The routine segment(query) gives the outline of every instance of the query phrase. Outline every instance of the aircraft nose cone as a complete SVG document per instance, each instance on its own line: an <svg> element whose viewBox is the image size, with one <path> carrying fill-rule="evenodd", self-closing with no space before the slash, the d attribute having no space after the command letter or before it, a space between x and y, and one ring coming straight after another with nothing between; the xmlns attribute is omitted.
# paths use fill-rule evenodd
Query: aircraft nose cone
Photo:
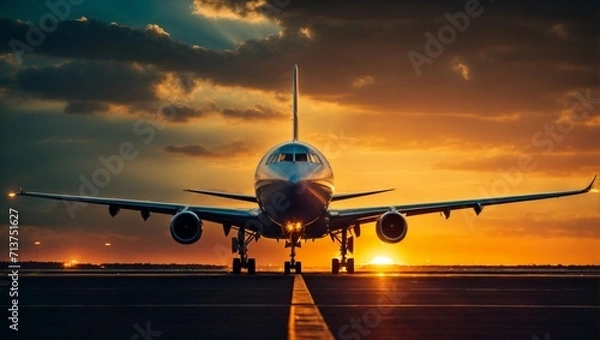
<svg viewBox="0 0 600 340"><path fill-rule="evenodd" d="M295 185L296 184L300 181L300 177L296 174L292 174L288 179L288 180L290 183Z"/></svg>

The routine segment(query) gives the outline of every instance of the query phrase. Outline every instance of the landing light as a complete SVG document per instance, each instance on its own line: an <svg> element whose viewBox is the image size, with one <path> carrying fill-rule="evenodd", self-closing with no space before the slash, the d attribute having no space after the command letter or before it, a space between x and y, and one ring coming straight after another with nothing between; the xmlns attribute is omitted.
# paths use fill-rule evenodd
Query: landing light
<svg viewBox="0 0 600 340"><path fill-rule="evenodd" d="M295 222L291 222L286 224L286 229L291 232L292 231L300 231L302 228L302 224L299 222L293 223Z"/></svg>
<svg viewBox="0 0 600 340"><path fill-rule="evenodd" d="M8 197L13 198L16 196L16 193L12 192L8 194Z"/></svg>

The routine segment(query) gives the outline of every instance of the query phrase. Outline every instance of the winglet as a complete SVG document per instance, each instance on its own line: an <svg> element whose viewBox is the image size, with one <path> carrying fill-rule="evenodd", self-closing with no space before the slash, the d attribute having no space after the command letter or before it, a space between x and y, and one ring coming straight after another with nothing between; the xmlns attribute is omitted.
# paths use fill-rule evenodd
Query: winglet
<svg viewBox="0 0 600 340"><path fill-rule="evenodd" d="M591 191L593 187L597 177L597 174L592 180L588 186L583 190L583 192L587 192Z"/></svg>
<svg viewBox="0 0 600 340"><path fill-rule="evenodd" d="M22 195L24 192L22 187L21 187L18 192L12 192L8 193L8 197L11 198L13 198L19 195Z"/></svg>
<svg viewBox="0 0 600 340"><path fill-rule="evenodd" d="M298 86L299 81L298 78L298 66L296 63L293 68L293 76L292 93L293 97L292 108L293 133L293 141L298 140L298 95L299 97Z"/></svg>

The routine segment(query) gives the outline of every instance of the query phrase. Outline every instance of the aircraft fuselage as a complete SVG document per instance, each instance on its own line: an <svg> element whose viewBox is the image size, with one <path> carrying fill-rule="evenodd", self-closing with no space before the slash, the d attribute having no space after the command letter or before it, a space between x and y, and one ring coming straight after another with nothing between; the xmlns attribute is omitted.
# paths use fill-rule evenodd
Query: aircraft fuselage
<svg viewBox="0 0 600 340"><path fill-rule="evenodd" d="M323 154L314 147L306 143L295 141L291 141L277 145L267 152L258 164L255 174L255 192L259 206L263 213L272 222L281 228L268 228L263 231L263 236L273 238L290 237L292 233L297 237L315 238L325 236L327 231L323 220L334 191L334 176L330 165Z"/></svg>

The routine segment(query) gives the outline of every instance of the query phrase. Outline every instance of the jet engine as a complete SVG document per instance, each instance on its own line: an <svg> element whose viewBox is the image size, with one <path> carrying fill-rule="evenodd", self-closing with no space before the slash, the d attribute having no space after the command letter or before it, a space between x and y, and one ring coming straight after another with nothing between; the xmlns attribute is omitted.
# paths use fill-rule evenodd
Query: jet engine
<svg viewBox="0 0 600 340"><path fill-rule="evenodd" d="M377 235L382 242L389 243L397 243L403 240L406 236L408 227L407 222L403 215L394 210L392 210L382 214L376 223L376 231Z"/></svg>
<svg viewBox="0 0 600 340"><path fill-rule="evenodd" d="M182 211L173 216L170 222L170 231L174 240L181 244L185 244L186 245L196 243L200 238L203 231L203 223L196 214L190 211Z"/></svg>

